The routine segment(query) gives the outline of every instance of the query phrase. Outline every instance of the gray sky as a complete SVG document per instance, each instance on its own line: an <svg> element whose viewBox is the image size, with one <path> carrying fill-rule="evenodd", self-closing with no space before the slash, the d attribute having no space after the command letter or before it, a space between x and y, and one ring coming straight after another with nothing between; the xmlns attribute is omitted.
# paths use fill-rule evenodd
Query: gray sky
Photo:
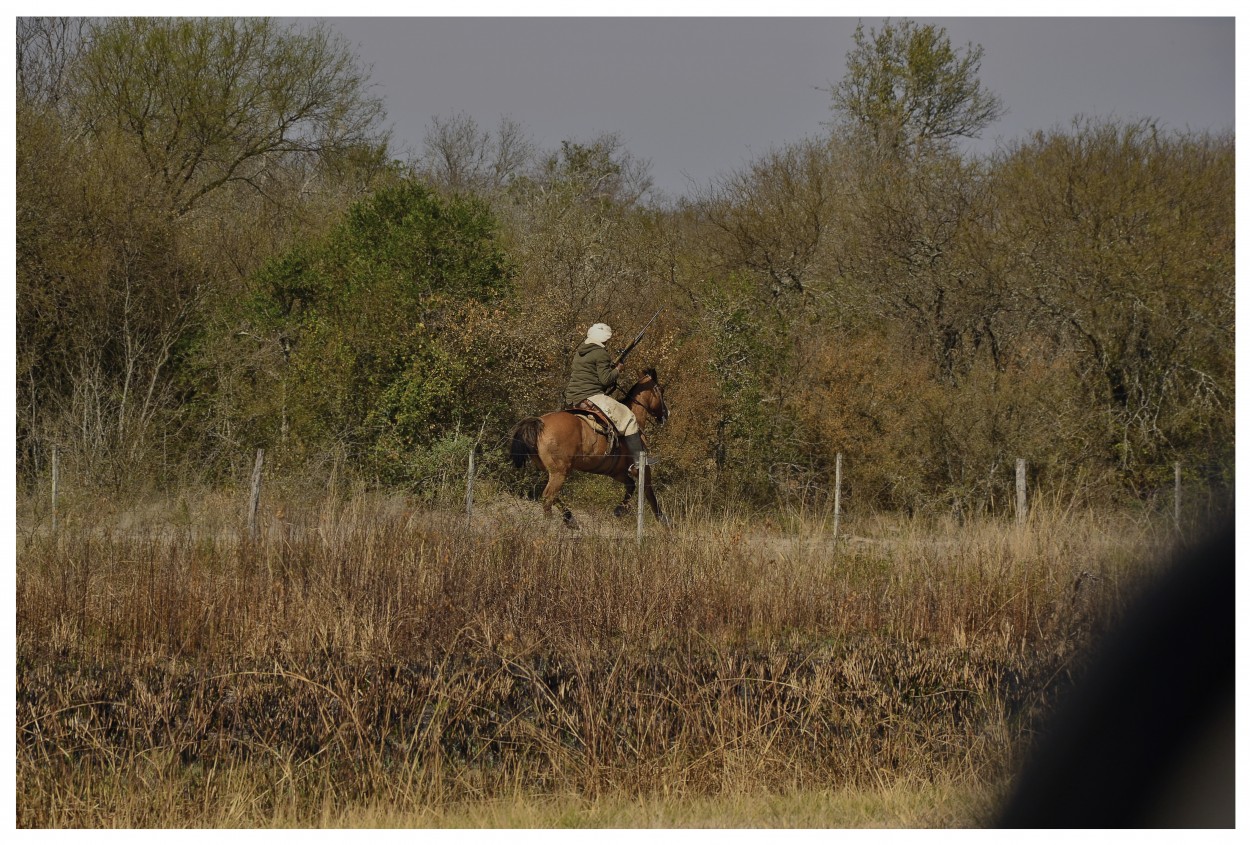
<svg viewBox="0 0 1250 845"><path fill-rule="evenodd" d="M387 105L396 147L418 151L432 117L464 112L490 130L504 114L519 122L540 147L549 149L570 138L587 140L602 132L617 132L632 155L649 160L657 188L674 197L740 166L767 148L818 133L831 116L827 89L841 78L857 18L329 18L329 22L355 45ZM1035 130L1067 125L1076 114L1157 119L1173 130L1234 128L1235 36L1234 18L919 18L944 26L956 47L971 42L985 47L980 79L1008 106L1008 115L990 127L975 149L986 152ZM881 18L864 18L867 27L879 26Z"/></svg>

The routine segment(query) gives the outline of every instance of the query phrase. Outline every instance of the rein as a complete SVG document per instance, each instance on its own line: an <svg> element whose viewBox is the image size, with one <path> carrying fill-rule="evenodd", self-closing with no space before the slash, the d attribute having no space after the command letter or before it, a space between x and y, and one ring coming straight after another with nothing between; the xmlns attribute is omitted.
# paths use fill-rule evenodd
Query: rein
<svg viewBox="0 0 1250 845"><path fill-rule="evenodd" d="M638 399L638 394L644 391L636 389L640 386L636 382L625 397L627 407L631 407L637 405L642 408L648 417L654 416L649 408Z"/></svg>

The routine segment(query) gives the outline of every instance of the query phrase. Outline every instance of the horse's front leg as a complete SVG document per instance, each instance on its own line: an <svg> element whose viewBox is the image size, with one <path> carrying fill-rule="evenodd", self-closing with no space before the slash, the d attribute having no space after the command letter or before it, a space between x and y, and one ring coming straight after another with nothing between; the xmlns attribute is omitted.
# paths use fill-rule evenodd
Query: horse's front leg
<svg viewBox="0 0 1250 845"><path fill-rule="evenodd" d="M626 474L623 478L619 479L625 487L625 492L624 497L620 504L614 510L614 515L618 518L622 517L628 512L629 504L635 493L636 489L636 482L634 478Z"/></svg>
<svg viewBox="0 0 1250 845"><path fill-rule="evenodd" d="M652 485L652 477L649 471L646 476L646 480L644 492L647 501L654 515L658 522L667 527L671 526L671 521L661 510Z"/></svg>

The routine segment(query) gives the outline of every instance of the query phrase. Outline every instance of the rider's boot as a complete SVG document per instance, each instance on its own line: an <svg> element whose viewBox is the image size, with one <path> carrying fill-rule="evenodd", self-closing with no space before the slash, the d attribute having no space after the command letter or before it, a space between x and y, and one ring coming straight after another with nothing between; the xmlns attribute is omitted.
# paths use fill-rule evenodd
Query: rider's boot
<svg viewBox="0 0 1250 845"><path fill-rule="evenodd" d="M637 468L641 461L641 454L645 447L644 446L641 433L635 432L624 437L624 442L633 460L629 471L631 475L637 475ZM648 459L647 464L649 465L654 462Z"/></svg>

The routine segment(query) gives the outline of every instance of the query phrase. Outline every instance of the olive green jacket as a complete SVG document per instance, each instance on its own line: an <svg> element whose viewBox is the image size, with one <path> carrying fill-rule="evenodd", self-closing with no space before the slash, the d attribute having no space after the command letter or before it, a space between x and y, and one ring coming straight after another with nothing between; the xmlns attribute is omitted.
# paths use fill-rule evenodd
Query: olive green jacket
<svg viewBox="0 0 1250 845"><path fill-rule="evenodd" d="M565 406L571 406L593 395L611 392L615 387L619 372L614 368L610 354L603 346L583 341L574 354L569 382L564 394Z"/></svg>

